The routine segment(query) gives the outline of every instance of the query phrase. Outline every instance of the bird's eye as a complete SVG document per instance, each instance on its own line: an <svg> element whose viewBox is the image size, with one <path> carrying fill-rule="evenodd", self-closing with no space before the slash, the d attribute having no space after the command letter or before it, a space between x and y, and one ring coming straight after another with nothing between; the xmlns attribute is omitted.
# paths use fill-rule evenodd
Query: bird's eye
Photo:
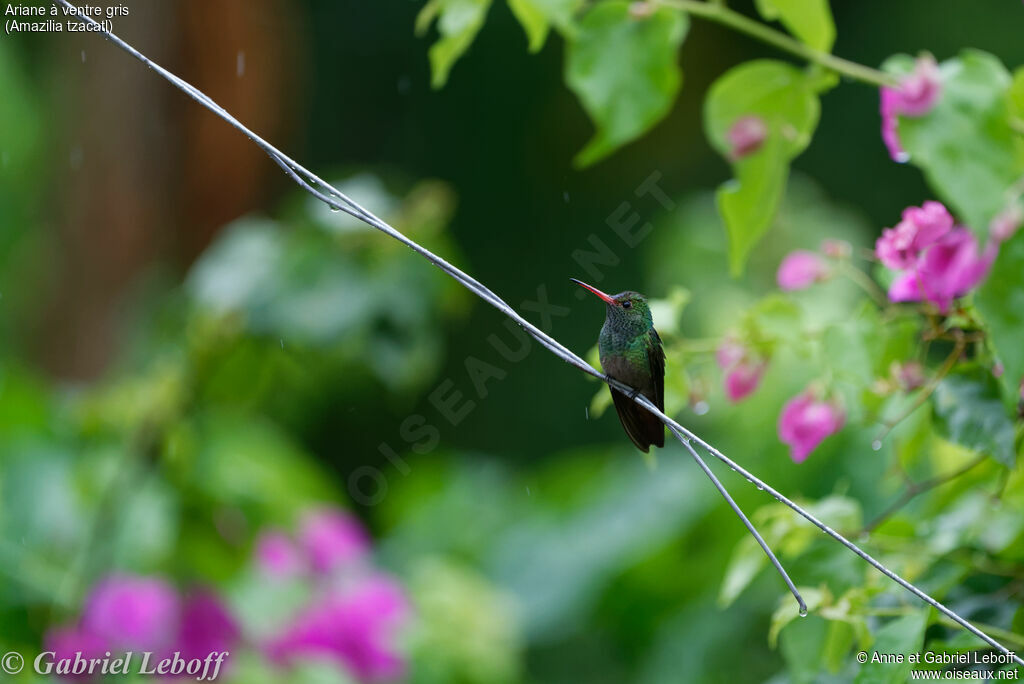
<svg viewBox="0 0 1024 684"><path fill-rule="evenodd" d="M621 304L623 308L628 309L632 307L632 302L630 301L625 301Z"/></svg>

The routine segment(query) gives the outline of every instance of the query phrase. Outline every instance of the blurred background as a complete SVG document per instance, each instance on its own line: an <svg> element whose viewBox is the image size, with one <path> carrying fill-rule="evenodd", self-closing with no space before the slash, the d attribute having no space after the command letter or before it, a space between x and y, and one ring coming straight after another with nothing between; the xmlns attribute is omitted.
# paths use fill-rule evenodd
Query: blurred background
<svg viewBox="0 0 1024 684"><path fill-rule="evenodd" d="M785 591L777 575L761 570L735 600L721 601L724 574L745 531L682 449L671 444L650 468L626 439L614 415L588 410L599 386L507 327L502 318L405 248L304 196L252 143L95 34L35 34L0 37L0 420L0 645L30 653L88 622L106 590L132 593L145 578L174 599L183 628L196 596L215 595L235 653L251 653L228 673L238 681L336 681L509 682L848 681L845 664L820 661L800 670L801 640L770 644L768 627ZM412 33L420 1L152 0L132 3L113 29L142 52L200 88L247 125L419 241L469 272L581 355L593 347L604 316L599 302L577 298L568 277L586 278L573 254L598 237L618 254L600 287L690 298L678 322L664 324L689 340L716 339L773 284L783 254L833 236L867 247L904 207L930 198L918 169L891 163L878 133L878 92L848 82L823 95L819 132L799 159L773 237L757 250L743 279L728 278L725 238L714 209L713 189L731 175L701 131L701 104L708 85L730 66L773 50L696 18L680 55L686 82L672 113L648 134L590 169L574 169L571 158L592 135L592 126L561 78L564 43L555 36L535 55L505 3L495 3L475 43L441 90L431 90L426 38ZM757 395L736 407L725 402L711 356L694 353L682 421L790 497L855 505L853 530L899 496L890 446L872 451L870 432L844 431L797 466L774 434L779 406L810 379L796 355L773 362ZM1019 2L908 1L833 3L838 31L836 54L873 67L893 53L928 50L942 60L968 45L986 49L1012 68L1024 62ZM352 617L357 584L378 581L347 646L326 667L293 648L320 622L299 608L326 574L345 585L339 615ZM848 552L815 537L789 564L796 583L833 591L879 582ZM607 222L624 201L655 229L635 248L625 246ZM775 502L726 470L722 477L748 513ZM807 642L824 639L823 618L798 622ZM673 208L636 190L653 176ZM358 579L336 577L347 553L359 559ZM802 303L823 320L839 312L816 304L817 294ZM831 302L853 297L839 282L826 284ZM545 300L559 308L546 320L532 303ZM945 565L936 587L963 580Z"/></svg>

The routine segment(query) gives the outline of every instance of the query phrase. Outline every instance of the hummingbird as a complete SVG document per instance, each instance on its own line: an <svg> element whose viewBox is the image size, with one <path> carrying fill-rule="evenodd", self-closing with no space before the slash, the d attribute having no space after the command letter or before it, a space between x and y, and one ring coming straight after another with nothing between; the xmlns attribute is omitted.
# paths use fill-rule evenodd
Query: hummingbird
<svg viewBox="0 0 1024 684"><path fill-rule="evenodd" d="M625 291L612 296L572 277L570 280L594 294L606 303L606 318L599 337L598 345L601 367L608 376L632 387L664 411L664 387L665 357L662 342L653 325L652 315L646 299L643 295L633 291ZM651 445L664 447L664 426L658 418L634 402L632 397L609 386L618 416L627 434L637 448L646 453Z"/></svg>

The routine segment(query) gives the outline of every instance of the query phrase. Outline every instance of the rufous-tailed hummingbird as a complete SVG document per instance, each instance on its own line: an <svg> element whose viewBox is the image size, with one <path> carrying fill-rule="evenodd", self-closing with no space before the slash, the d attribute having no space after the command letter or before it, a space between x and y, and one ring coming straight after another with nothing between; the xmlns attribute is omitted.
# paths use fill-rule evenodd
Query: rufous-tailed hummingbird
<svg viewBox="0 0 1024 684"><path fill-rule="evenodd" d="M601 365L607 375L632 387L656 405L660 410L664 411L664 387L665 357L661 340L653 325L652 315L645 296L629 290L612 296L576 279L570 279L606 302L606 318L599 337L598 346ZM628 396L610 387L616 410L626 433L637 447L646 453L651 445L664 447L664 426L658 418L637 404Z"/></svg>

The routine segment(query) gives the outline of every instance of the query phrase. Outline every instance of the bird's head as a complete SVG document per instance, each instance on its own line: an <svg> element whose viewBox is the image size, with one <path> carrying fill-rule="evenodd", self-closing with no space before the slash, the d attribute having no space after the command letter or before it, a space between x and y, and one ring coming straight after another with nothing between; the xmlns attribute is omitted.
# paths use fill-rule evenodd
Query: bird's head
<svg viewBox="0 0 1024 684"><path fill-rule="evenodd" d="M605 302L607 306L607 319L618 326L630 328L645 329L653 325L652 316L647 300L642 294L634 291L626 291L613 295L609 295L577 279L570 279Z"/></svg>

